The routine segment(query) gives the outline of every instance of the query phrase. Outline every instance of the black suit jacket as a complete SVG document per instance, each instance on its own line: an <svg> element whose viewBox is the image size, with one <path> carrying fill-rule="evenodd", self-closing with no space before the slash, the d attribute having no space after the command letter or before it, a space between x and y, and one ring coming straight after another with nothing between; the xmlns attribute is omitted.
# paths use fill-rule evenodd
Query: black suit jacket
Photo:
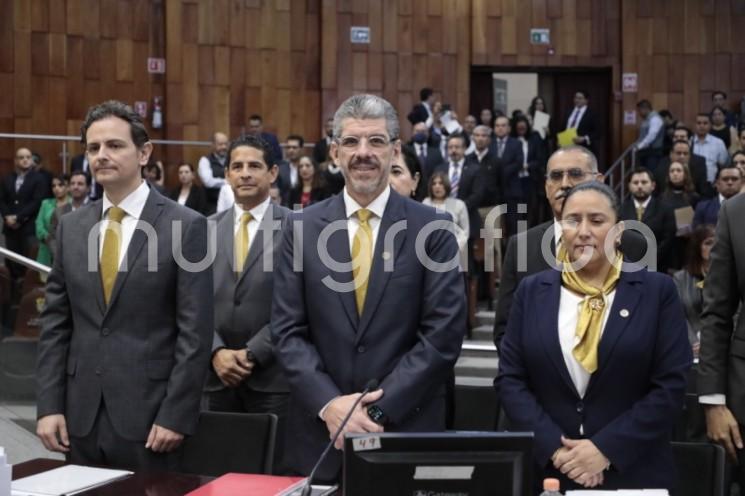
<svg viewBox="0 0 745 496"><path fill-rule="evenodd" d="M481 219L478 209L482 205L485 188L485 183L481 180L483 176L478 162L465 158L459 180L458 192L457 197L465 203L468 210L469 218L469 239L476 239L480 237ZM449 163L443 163L434 170L448 175L449 171Z"/></svg>
<svg viewBox="0 0 745 496"><path fill-rule="evenodd" d="M196 185L192 185L184 205L204 215L206 215L208 208L207 198L206 193L203 187ZM171 191L169 197L173 200L177 202L180 194L180 186Z"/></svg>
<svg viewBox="0 0 745 496"><path fill-rule="evenodd" d="M742 305L745 292L745 232L742 228L742 220L745 216L745 195L739 194L726 201L721 207L716 233L716 241L711 252L711 266L704 285L700 360L698 370L698 391L699 395L716 394L725 394L727 405L740 424L745 423L745 388L741 379L745 376L745 362L742 358L745 354L745 319L742 312L736 322L734 318Z"/></svg>
<svg viewBox="0 0 745 496"><path fill-rule="evenodd" d="M436 169L444 163L446 162L438 146L434 146L428 143L426 150L426 156L423 162L417 153L417 149L414 143L410 141L405 146L409 147L410 151L419 158L420 165L422 170L422 181L427 185L429 178Z"/></svg>
<svg viewBox="0 0 745 496"><path fill-rule="evenodd" d="M47 184L44 177L36 171L29 170L20 189L16 193L15 184L17 173L13 172L4 177L0 185L0 213L4 217L8 215L17 215L18 228L10 229L5 223L3 227L3 234L33 236L35 231L35 220L42 201L46 195Z"/></svg>
<svg viewBox="0 0 745 496"><path fill-rule="evenodd" d="M484 185L483 190L482 199L480 207L484 207L498 205L502 202L503 195L502 195L500 162L497 158L495 153L489 150L480 161L475 151L465 157L468 162L479 164L481 179Z"/></svg>
<svg viewBox="0 0 745 496"><path fill-rule="evenodd" d="M320 202L330 196L331 196L325 186L321 186L311 190L309 205ZM292 209L297 204L301 204L302 192L302 185L298 183L298 186L291 189L289 196L289 201L288 208Z"/></svg>
<svg viewBox="0 0 745 496"><path fill-rule="evenodd" d="M422 103L417 103L412 109L408 115L407 118L412 125L412 126L420 122L426 122L429 117L429 114L426 109Z"/></svg>
<svg viewBox="0 0 745 496"><path fill-rule="evenodd" d="M692 154L689 161L689 169L693 183L697 193L702 197L707 198L711 198L715 196L716 192L712 185L707 181L707 172L705 158L696 154ZM668 174L671 162L669 156L662 158L655 169L654 173L656 185L655 192L659 194L663 192L668 178Z"/></svg>
<svg viewBox="0 0 745 496"><path fill-rule="evenodd" d="M542 271L551 268L550 261L542 256L541 245L544 235L547 236L551 254L555 256L555 244L553 230L554 221L551 220L511 237L508 242L502 268L494 328L494 340L498 351L505 332L508 319L511 309L514 295L520 283L525 277ZM626 231L622 235L620 248L625 260L638 263L643 257L646 250L646 241L638 232ZM518 267L518 249L526 251L525 267Z"/></svg>
<svg viewBox="0 0 745 496"><path fill-rule="evenodd" d="M522 199L522 188L518 175L523 166L524 159L522 145L517 138L507 137L502 157L497 159L501 177L501 190L504 200L518 200ZM494 157L498 157L498 152L497 147L498 137L492 141L491 152Z"/></svg>
<svg viewBox="0 0 745 496"><path fill-rule="evenodd" d="M584 143L582 144L595 153L597 153L597 142L600 136L599 130L597 124L596 118L593 111L588 106L585 111L577 126L577 135L580 137L585 137L589 138L589 143ZM564 119L564 123L567 124L571 116L574 111L575 107L572 107Z"/></svg>
<svg viewBox="0 0 745 496"><path fill-rule="evenodd" d="M316 163L320 164L329 160L329 144L328 144L325 136L319 139L315 144L313 149L312 156Z"/></svg>
<svg viewBox="0 0 745 496"><path fill-rule="evenodd" d="M651 229L656 239L657 247L657 270L661 272L665 272L669 261L669 251L672 247L676 232L676 224L673 210L658 199L653 197L643 213L642 222ZM637 220L636 208L634 203L633 198L628 198L623 204L621 214L621 220Z"/></svg>

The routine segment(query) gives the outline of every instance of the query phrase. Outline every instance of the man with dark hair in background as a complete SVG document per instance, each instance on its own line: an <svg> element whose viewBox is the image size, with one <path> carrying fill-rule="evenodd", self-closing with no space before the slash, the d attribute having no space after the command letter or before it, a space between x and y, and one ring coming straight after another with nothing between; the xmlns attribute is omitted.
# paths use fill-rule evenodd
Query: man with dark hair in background
<svg viewBox="0 0 745 496"><path fill-rule="evenodd" d="M738 167L732 165L719 168L716 175L715 186L718 195L705 201L700 201L696 206L693 221L693 227L706 224L716 225L718 221L719 213L721 206L725 201L740 193L743 179L742 173Z"/></svg>
<svg viewBox="0 0 745 496"><path fill-rule="evenodd" d="M278 169L277 185L280 191L283 205L291 207L289 204L289 198L291 190L296 187L300 180L299 175L299 164L300 160L303 156L303 147L305 143L303 136L295 134L287 136L285 149L286 153L286 161L276 157L276 162Z"/></svg>
<svg viewBox="0 0 745 496"><path fill-rule="evenodd" d="M669 261L669 251L672 247L676 231L676 224L673 210L652 195L655 188L655 181L652 172L645 168L639 166L628 175L628 188L631 196L622 203L620 220L632 220L641 222L651 229L657 245L657 270L665 274Z"/></svg>
<svg viewBox="0 0 745 496"><path fill-rule="evenodd" d="M597 142L600 136L599 131L594 113L588 106L589 100L589 95L587 91L581 90L577 90L574 96L574 106L567 119L565 129L575 128L577 136L574 139L574 144L586 147L594 153L597 153Z"/></svg>
<svg viewBox="0 0 745 496"><path fill-rule="evenodd" d="M429 129L433 123L433 107L435 100L432 88L425 87L420 90L420 102L413 107L407 117L412 126L422 121Z"/></svg>
<svg viewBox="0 0 745 496"><path fill-rule="evenodd" d="M261 116L257 114L252 114L249 118L248 129L247 127L246 134L247 134L259 137L267 143L270 147L274 158L272 159L276 162L280 161L283 157L280 145L276 135L272 133L266 132L263 129L263 120Z"/></svg>

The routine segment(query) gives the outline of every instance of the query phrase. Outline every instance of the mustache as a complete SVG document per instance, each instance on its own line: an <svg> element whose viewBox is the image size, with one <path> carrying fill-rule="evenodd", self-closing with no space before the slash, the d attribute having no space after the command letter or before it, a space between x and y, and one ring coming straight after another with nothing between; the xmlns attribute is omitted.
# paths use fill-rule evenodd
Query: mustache
<svg viewBox="0 0 745 496"><path fill-rule="evenodd" d="M359 165L367 165L380 166L380 162L377 159L373 158L356 158L350 162L350 167L353 167Z"/></svg>

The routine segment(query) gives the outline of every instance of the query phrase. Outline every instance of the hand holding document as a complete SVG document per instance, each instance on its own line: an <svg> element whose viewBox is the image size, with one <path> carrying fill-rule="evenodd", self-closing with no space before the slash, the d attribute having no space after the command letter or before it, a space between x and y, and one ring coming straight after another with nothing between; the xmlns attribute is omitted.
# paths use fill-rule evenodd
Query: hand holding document
<svg viewBox="0 0 745 496"><path fill-rule="evenodd" d="M539 133L542 139L546 139L547 130L549 126L550 119L550 115L544 112L536 110L533 119L533 129Z"/></svg>
<svg viewBox="0 0 745 496"><path fill-rule="evenodd" d="M568 128L557 135L559 147L566 147L574 144L574 140L577 136L577 128Z"/></svg>

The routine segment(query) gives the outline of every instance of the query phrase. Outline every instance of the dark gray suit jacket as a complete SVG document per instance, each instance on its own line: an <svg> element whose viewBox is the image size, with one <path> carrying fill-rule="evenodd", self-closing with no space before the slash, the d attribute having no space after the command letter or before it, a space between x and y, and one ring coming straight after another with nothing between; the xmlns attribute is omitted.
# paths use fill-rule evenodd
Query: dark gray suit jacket
<svg viewBox="0 0 745 496"><path fill-rule="evenodd" d="M734 318L745 294L745 232L742 228L742 220L745 216L745 195L740 194L733 197L722 204L716 231L716 242L711 252L710 269L704 286L700 358L698 369L698 391L699 395L716 394L726 394L727 404L740 424L745 424L745 384L741 381L745 374L745 313L741 311L736 324Z"/></svg>
<svg viewBox="0 0 745 496"><path fill-rule="evenodd" d="M231 208L212 217L217 223L218 248L214 267L214 288L215 320L212 353L220 348L237 349L249 348L259 363L245 382L250 389L266 392L289 393L289 387L279 364L276 360L270 332L270 322L273 288L273 276L278 260L277 251L281 238L281 233L290 210L270 203L249 249L249 255L242 272L238 278L233 268L234 244L234 222L235 210ZM225 388L211 367L207 385L207 391L215 391ZM272 264L264 269L264 262Z"/></svg>
<svg viewBox="0 0 745 496"><path fill-rule="evenodd" d="M80 437L90 433L100 404L104 399L112 425L117 433L128 440L145 441L153 423L183 434L192 434L197 424L201 391L208 365L212 337L213 305L211 264L201 271L190 271L179 266L172 252L174 223L181 221L180 250L186 260L198 263L207 255L207 223L203 216L164 197L151 188L139 222L151 225L157 235L148 241L144 229L136 229L127 250L128 271L119 270L109 304L105 305L98 263L98 244L94 241L91 247L96 265L95 270L88 271L88 235L93 230L95 238L102 215L102 200L61 217L57 239L57 256L46 287L46 307L41 316L42 328L38 349L37 380L37 415L65 414L69 434ZM148 270L149 250L157 246L156 273Z"/></svg>

